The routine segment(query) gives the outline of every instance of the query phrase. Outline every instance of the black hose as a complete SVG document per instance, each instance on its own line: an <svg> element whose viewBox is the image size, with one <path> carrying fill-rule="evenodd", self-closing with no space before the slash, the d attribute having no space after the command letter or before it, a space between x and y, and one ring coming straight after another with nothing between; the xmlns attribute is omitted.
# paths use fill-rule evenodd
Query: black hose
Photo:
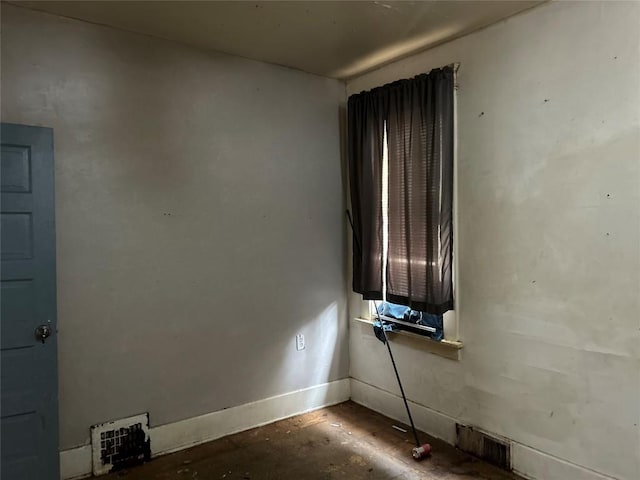
<svg viewBox="0 0 640 480"><path fill-rule="evenodd" d="M421 445L413 420L407 400L396 365L392 352L388 338L378 311L377 303L374 300L374 306L376 310L376 315L381 325L381 329L383 333L385 341L392 364L397 381L401 392L402 398L404 403L411 427L414 438L416 443L416 447L420 447Z"/></svg>

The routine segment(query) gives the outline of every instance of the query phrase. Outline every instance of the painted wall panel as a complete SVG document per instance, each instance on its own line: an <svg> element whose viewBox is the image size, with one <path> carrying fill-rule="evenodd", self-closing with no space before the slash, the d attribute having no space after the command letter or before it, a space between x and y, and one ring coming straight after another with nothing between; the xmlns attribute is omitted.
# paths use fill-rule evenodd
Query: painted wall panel
<svg viewBox="0 0 640 480"><path fill-rule="evenodd" d="M345 98L345 86L337 81L226 55L204 52L166 41L65 19L2 4L2 121L49 126L55 130L61 448L68 448L88 442L89 425L148 411L152 427L347 377L348 369L344 251L345 234L338 115ZM307 347L302 352L295 351L295 333L305 333Z"/></svg>
<svg viewBox="0 0 640 480"><path fill-rule="evenodd" d="M460 61L457 122L458 126L459 300L457 310L463 350L461 362L452 362L400 344L395 353L410 399L444 414L504 436L558 458L621 479L640 479L640 78L640 4L636 2L553 2L499 23L484 30L395 63L351 81L347 87L350 94ZM362 381L396 393L395 379L382 347L372 336L368 328L351 325L351 376ZM350 299L352 313L360 308L357 298Z"/></svg>

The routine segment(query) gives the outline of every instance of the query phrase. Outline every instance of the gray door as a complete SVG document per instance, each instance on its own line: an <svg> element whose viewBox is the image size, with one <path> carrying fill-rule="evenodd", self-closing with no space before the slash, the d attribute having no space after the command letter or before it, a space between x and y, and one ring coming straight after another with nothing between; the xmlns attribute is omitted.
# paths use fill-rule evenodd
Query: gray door
<svg viewBox="0 0 640 480"><path fill-rule="evenodd" d="M0 136L1 230L1 306L0 310L1 376L1 456L0 479L5 480L51 480L59 478L56 323L53 133L51 129L2 123Z"/></svg>

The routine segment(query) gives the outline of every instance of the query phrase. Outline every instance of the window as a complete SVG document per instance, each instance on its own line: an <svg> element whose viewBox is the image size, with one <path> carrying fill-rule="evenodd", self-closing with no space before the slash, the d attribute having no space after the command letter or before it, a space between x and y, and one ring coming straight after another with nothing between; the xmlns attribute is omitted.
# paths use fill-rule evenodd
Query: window
<svg viewBox="0 0 640 480"><path fill-rule="evenodd" d="M431 324L440 324L439 337L442 331L442 315L453 309L453 67L446 67L407 80L403 80L349 97L349 168L354 231L354 268L353 289L367 300L385 301L380 308L389 312L402 312L402 318L411 319L430 313Z"/></svg>

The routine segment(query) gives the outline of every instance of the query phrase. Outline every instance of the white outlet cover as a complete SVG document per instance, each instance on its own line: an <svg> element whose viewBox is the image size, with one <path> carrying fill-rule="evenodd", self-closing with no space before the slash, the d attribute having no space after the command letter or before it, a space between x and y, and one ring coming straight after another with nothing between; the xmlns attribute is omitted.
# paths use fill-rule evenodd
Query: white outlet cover
<svg viewBox="0 0 640 480"><path fill-rule="evenodd" d="M299 351L305 349L305 341L304 334L297 334L296 337L296 349Z"/></svg>

